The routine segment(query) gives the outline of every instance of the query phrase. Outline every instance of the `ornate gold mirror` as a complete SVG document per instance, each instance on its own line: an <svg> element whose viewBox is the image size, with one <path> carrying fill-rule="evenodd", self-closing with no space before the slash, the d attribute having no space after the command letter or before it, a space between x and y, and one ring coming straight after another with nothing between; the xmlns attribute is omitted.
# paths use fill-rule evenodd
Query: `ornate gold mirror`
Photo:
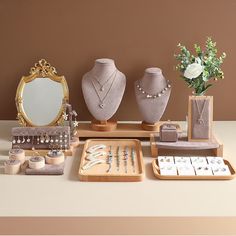
<svg viewBox="0 0 236 236"><path fill-rule="evenodd" d="M41 59L41 60L33 66L30 70L30 75L22 77L18 86L16 94L16 105L18 113L17 117L21 125L26 126L47 126L60 125L63 121L63 114L65 110L64 104L68 102L69 96L68 86L64 76L58 76L55 68L50 65L45 59Z"/></svg>

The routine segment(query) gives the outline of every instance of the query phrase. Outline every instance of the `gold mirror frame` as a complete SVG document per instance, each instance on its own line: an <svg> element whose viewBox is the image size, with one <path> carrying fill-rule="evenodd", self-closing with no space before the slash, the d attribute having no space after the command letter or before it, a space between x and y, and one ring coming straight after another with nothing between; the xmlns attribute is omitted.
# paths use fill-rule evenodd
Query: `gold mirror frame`
<svg viewBox="0 0 236 236"><path fill-rule="evenodd" d="M66 80L64 76L58 76L55 68L50 65L45 59L40 59L30 70L30 75L28 76L23 76L21 79L19 84L17 88L15 100L17 109L17 120L18 118L20 124L24 126L37 126L39 125L34 125L32 121L27 117L27 115L24 110L23 103L23 99L22 95L26 84L36 79L37 78L47 78L51 79L51 80L62 84L64 97L63 98L61 109L55 119L50 123L44 126L62 125L63 121L64 121L63 117L63 113L64 113L66 108L64 104L67 104L69 100L69 91L68 86Z"/></svg>

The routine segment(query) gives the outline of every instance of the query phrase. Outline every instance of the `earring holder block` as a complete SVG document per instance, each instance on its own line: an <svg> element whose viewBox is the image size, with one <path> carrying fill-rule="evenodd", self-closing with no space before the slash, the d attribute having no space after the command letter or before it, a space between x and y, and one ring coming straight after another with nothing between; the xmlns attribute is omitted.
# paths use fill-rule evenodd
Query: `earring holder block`
<svg viewBox="0 0 236 236"><path fill-rule="evenodd" d="M144 174L144 168L142 150L140 141L135 139L88 139L85 143L81 158L78 174L80 181L103 182L133 182L142 181ZM89 162L85 159L87 155L86 150L90 147L98 144L102 144L106 145L107 155L98 158L106 161L108 156L109 146L112 146L112 151L113 157L111 165L111 170L109 173L107 172L109 165L105 163L94 166L87 170L83 170L83 166ZM118 145L120 148L120 164L119 171L117 171L116 161L117 155L117 149ZM124 151L126 146L128 149L127 172L126 174L124 162ZM135 172L133 172L133 168L131 160L131 149L134 148L135 154Z"/></svg>
<svg viewBox="0 0 236 236"><path fill-rule="evenodd" d="M140 122L117 122L117 126L115 130L109 131L96 131L91 129L91 123L89 122L80 122L78 127L77 130L77 136L80 138L149 138L153 131L149 131L142 129L141 124ZM161 121L157 123L157 128L156 132L159 132L160 126L165 123L178 123L176 122L165 121ZM181 133L181 129L179 125L178 124L177 131Z"/></svg>
<svg viewBox="0 0 236 236"><path fill-rule="evenodd" d="M192 141L188 141L187 135L186 134L182 134L177 142L161 142L159 136L155 134L150 134L150 139L151 153L154 158L158 156L159 151L164 152L170 153L171 152L188 152L188 153L192 151L196 154L198 152L210 151L214 156L223 156L223 144L219 142L217 138L214 135L211 141L206 142Z"/></svg>
<svg viewBox="0 0 236 236"><path fill-rule="evenodd" d="M35 150L39 151L50 150L52 145L53 146L59 148L65 151L70 148L70 127L68 126L51 126L47 127L13 127L12 130L12 135L14 143L12 141L12 148L17 147L18 147L25 150ZM27 141L29 138L29 142Z"/></svg>

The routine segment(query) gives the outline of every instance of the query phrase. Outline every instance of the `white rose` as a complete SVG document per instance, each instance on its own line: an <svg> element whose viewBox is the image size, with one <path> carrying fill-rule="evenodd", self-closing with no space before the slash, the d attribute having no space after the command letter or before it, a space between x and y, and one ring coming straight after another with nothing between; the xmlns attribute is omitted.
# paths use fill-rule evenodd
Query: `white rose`
<svg viewBox="0 0 236 236"><path fill-rule="evenodd" d="M184 73L184 77L189 78L187 79L192 79L196 78L202 73L204 68L201 64L197 63L193 63L189 65L188 65Z"/></svg>

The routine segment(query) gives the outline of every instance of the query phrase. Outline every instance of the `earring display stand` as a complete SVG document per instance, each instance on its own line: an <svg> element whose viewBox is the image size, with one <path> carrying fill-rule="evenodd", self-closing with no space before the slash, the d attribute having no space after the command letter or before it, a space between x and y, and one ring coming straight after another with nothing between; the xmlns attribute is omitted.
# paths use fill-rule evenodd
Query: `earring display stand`
<svg viewBox="0 0 236 236"><path fill-rule="evenodd" d="M150 138L150 134L154 133L153 132L153 131L143 130L140 122L117 122L117 126L116 129L109 131L102 131L104 132L93 130L91 127L91 123L89 122L85 122L81 123L81 121L78 126L77 133L77 135L81 138ZM167 123L166 121L161 121L157 123L157 124L156 132L159 132L159 128L163 123ZM181 129L179 125L177 127L178 132L181 132ZM175 123L176 125L176 122L172 122Z"/></svg>
<svg viewBox="0 0 236 236"><path fill-rule="evenodd" d="M150 140L151 150L152 157L157 157L160 150L165 150L166 152L171 151L185 151L190 152L188 151L198 152L208 150L212 151L213 155L216 156L223 156L223 144L221 143L213 136L212 140L207 142L203 141L204 142L195 141L197 142L189 141L188 142L188 138L186 134L182 135L177 142L161 142L159 136L155 134L151 134L150 136Z"/></svg>
<svg viewBox="0 0 236 236"><path fill-rule="evenodd" d="M101 121L93 120L91 124L91 126L92 130L99 131L112 131L116 129L117 127L117 122L115 121L110 121L112 120L106 121Z"/></svg>
<svg viewBox="0 0 236 236"><path fill-rule="evenodd" d="M162 180L233 180L231 179L235 178L236 172L234 168L228 160L223 160L225 165L228 166L231 175L223 176L224 175L219 176L215 175L207 175L203 176L191 175L180 176L180 175L175 176L171 175L161 175L160 172L160 167L158 166L158 162L156 158L152 163L152 166L155 177Z"/></svg>

